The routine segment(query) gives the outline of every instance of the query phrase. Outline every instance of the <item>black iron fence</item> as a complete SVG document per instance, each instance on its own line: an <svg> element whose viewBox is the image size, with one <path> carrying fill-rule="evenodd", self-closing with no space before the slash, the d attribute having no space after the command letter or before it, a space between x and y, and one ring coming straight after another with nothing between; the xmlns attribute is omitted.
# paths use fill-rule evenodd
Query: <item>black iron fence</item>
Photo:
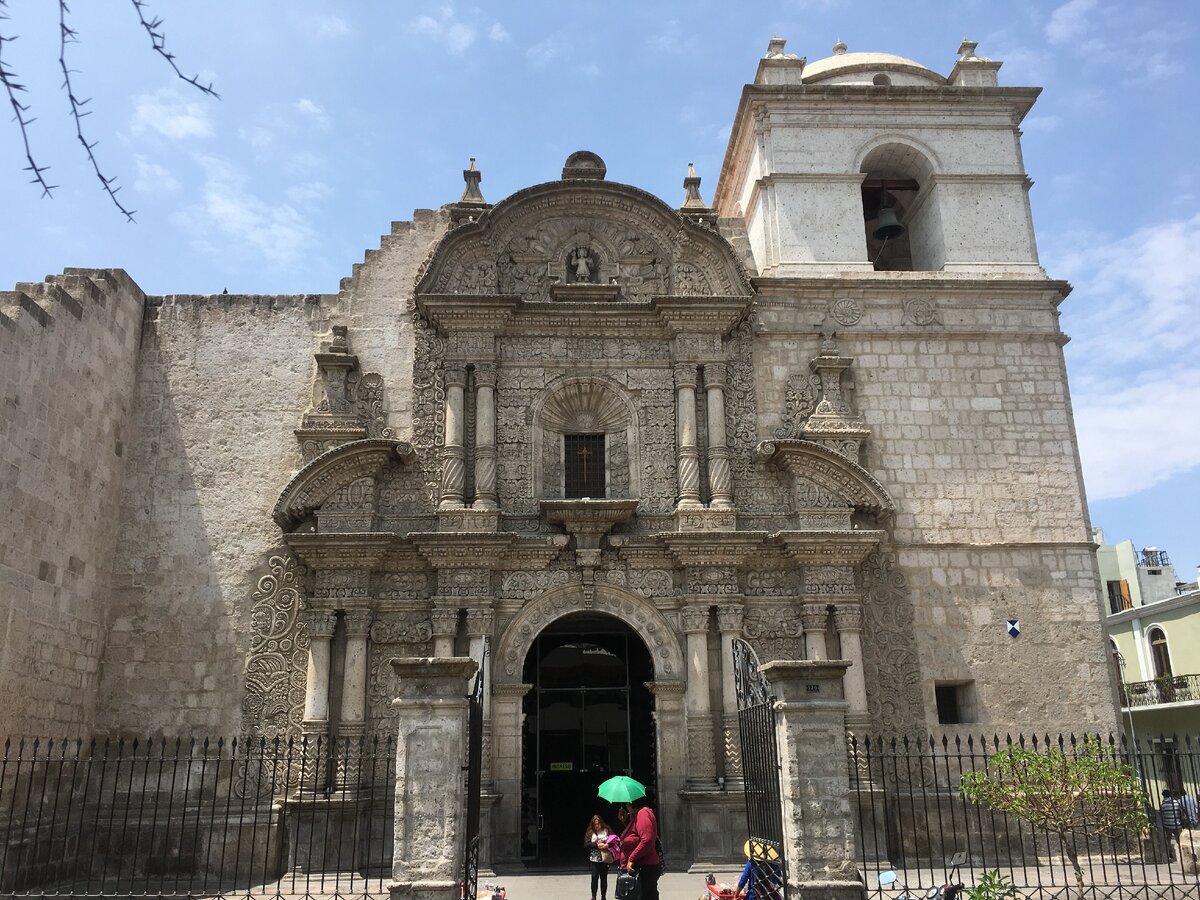
<svg viewBox="0 0 1200 900"><path fill-rule="evenodd" d="M304 896L309 895L386 896L391 870L396 756L394 737L345 740L256 738L224 740L7 741L0 767L0 893L9 896Z"/></svg>
<svg viewBox="0 0 1200 900"><path fill-rule="evenodd" d="M994 772L993 754L1013 747L1078 756L1095 736L892 738L851 738L849 744L852 803L856 809L858 849L869 895L875 898L924 898L927 892L957 879L972 887L989 871L998 869L1022 897L1075 899L1078 895L1075 870L1057 835L965 799L960 788L965 772ZM1133 792L1132 801L1144 804L1148 827L1122 829L1109 837L1085 831L1073 836L1088 899L1200 897L1197 856L1200 851L1200 832L1186 826L1196 823L1196 798L1200 785L1200 746L1194 737L1158 737L1133 743L1111 736L1100 739L1099 753L1110 762L1123 767L1141 788ZM1178 829L1160 811L1164 788L1180 798ZM878 873L889 870L897 872L896 883L880 887ZM948 861L958 852L965 855L958 878Z"/></svg>

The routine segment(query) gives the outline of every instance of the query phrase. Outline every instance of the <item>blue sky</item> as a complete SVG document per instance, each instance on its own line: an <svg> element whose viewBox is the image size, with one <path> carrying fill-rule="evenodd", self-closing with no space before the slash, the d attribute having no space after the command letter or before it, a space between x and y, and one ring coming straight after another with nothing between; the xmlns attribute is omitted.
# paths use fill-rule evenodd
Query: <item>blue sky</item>
<svg viewBox="0 0 1200 900"><path fill-rule="evenodd" d="M1200 273L1200 118L1194 92L1199 5L1185 0L1032 2L853 2L849 0L597 4L521 3L150 1L183 70L213 80L223 99L214 102L178 80L151 50L128 0L74 0L71 20L82 41L67 48L79 95L93 98L85 125L104 173L118 176L138 224L127 224L100 189L75 141L59 71L57 7L48 0L10 0L3 59L31 89L33 154L59 188L51 201L26 184L19 134L11 125L0 129L0 286L41 278L68 265L125 268L147 292L330 293L393 221L458 198L467 157L478 157L485 197L494 202L526 185L556 178L569 151L588 147L605 157L611 179L636 184L677 204L687 163L694 160L710 200L738 98L773 32L788 38L788 51L819 60L840 37L851 49L896 52L947 74L964 35L979 42L978 54L1004 61L1001 84L1045 87L1025 126L1024 150L1043 265L1051 275L1073 281L1062 322L1092 516L1110 538L1166 548L1183 578L1194 578L1200 558L1200 364L1196 352Z"/></svg>

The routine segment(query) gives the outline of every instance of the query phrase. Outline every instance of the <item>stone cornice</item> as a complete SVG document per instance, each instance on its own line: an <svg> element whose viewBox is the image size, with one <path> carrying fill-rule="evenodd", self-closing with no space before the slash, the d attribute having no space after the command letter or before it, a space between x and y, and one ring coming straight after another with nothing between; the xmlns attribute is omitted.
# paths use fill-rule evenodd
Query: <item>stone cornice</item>
<svg viewBox="0 0 1200 900"><path fill-rule="evenodd" d="M790 557L798 564L804 566L850 566L857 565L887 538L886 532L877 530L819 531L797 531L779 531L771 536L771 541L786 549Z"/></svg>
<svg viewBox="0 0 1200 900"><path fill-rule="evenodd" d="M680 333L728 334L744 316L752 303L752 297L731 296L655 296L649 301L582 302L576 301L528 301L514 295L483 294L421 294L415 299L419 310L440 332L485 331L501 334L511 333L578 334L578 329L585 328L590 332L609 333L627 331L643 337L667 338Z"/></svg>
<svg viewBox="0 0 1200 900"><path fill-rule="evenodd" d="M518 540L517 535L496 533L456 532L409 533L408 538L417 550L433 567L441 569L456 568L487 569L497 567L509 547Z"/></svg>
<svg viewBox="0 0 1200 900"><path fill-rule="evenodd" d="M295 555L311 569L328 569L332 568L372 570L376 567L397 541L397 535L383 532L361 532L357 533L301 533L284 535L284 539Z"/></svg>
<svg viewBox="0 0 1200 900"><path fill-rule="evenodd" d="M689 532L662 533L657 536L670 550L680 565L685 567L732 566L741 565L748 555L756 551L767 536L766 532L747 531L737 532Z"/></svg>
<svg viewBox="0 0 1200 900"><path fill-rule="evenodd" d="M777 294L794 299L796 293L819 297L844 296L851 291L855 297L867 298L877 296L894 301L897 293L918 290L925 294L977 294L984 298L993 298L998 294L1015 294L1061 300L1066 298L1072 290L1069 282L1041 277L1031 277L1020 275L981 278L969 275L958 275L933 272L858 272L808 276L759 276L751 279L761 298L760 302L768 302Z"/></svg>

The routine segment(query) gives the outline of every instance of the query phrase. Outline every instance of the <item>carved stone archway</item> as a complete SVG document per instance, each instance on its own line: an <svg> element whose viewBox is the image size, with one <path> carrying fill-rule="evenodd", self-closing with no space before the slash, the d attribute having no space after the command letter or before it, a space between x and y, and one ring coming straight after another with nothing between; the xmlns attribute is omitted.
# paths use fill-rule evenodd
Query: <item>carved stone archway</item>
<svg viewBox="0 0 1200 900"><path fill-rule="evenodd" d="M683 654L674 629L666 618L650 601L615 586L596 584L590 604L586 601L582 586L576 583L553 589L525 605L503 632L496 644L494 683L520 682L525 658L536 636L550 624L568 615L585 611L610 615L627 624L645 643L652 656L656 683L682 681L685 672Z"/></svg>
<svg viewBox="0 0 1200 900"><path fill-rule="evenodd" d="M615 616L635 632L651 652L655 680L647 685L655 697L654 717L657 734L659 806L660 820L672 826L664 831L668 854L680 855L684 852L683 809L681 795L686 779L687 762L684 699L684 658L674 627L652 602L614 586L597 584L588 603L582 585L577 583L556 588L525 604L497 641L492 690L493 742L495 789L499 797L493 816L494 860L500 863L520 862L522 731L522 699L531 686L521 682L524 662L535 638L549 625L569 615L585 612Z"/></svg>

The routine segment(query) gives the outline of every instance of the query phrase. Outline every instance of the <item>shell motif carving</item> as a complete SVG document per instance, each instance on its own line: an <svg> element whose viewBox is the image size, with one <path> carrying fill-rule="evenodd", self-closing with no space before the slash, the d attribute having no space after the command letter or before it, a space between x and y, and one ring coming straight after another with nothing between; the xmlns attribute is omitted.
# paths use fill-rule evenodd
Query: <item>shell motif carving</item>
<svg viewBox="0 0 1200 900"><path fill-rule="evenodd" d="M541 412L541 423L546 430L561 433L609 433L621 431L628 427L631 417L628 406L612 388L602 383L593 381L573 381L559 387L546 401Z"/></svg>

